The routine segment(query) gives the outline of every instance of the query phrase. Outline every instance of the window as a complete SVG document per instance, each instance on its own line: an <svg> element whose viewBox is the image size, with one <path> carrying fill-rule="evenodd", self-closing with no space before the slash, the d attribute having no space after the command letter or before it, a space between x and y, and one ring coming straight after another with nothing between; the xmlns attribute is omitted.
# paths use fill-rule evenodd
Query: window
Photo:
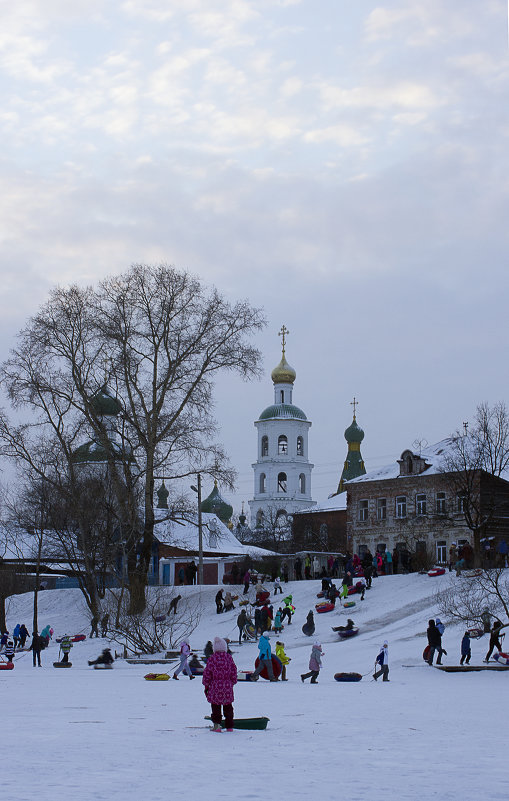
<svg viewBox="0 0 509 801"><path fill-rule="evenodd" d="M265 493L266 491L266 475L263 473L260 474L259 485L259 492L261 493Z"/></svg>
<svg viewBox="0 0 509 801"><path fill-rule="evenodd" d="M284 390L280 390L280 403L283 404L284 402Z"/></svg>
<svg viewBox="0 0 509 801"><path fill-rule="evenodd" d="M437 492L436 497L436 514L446 514L446 496L445 492Z"/></svg>
<svg viewBox="0 0 509 801"><path fill-rule="evenodd" d="M297 456L303 456L304 454L304 447L303 438L304 437L301 436L297 437Z"/></svg>
<svg viewBox="0 0 509 801"><path fill-rule="evenodd" d="M299 476L299 490L302 495L306 492L306 481L305 476L302 472Z"/></svg>
<svg viewBox="0 0 509 801"><path fill-rule="evenodd" d="M278 453L281 454L287 454L288 450L288 441L286 435L280 435L278 439Z"/></svg>
<svg viewBox="0 0 509 801"><path fill-rule="evenodd" d="M278 484L277 491L280 492L286 493L287 491L287 477L286 473L282 472L278 474Z"/></svg>
<svg viewBox="0 0 509 801"><path fill-rule="evenodd" d="M258 510L257 514L256 515L256 527L259 528L263 527L264 521L264 514L262 510Z"/></svg>
<svg viewBox="0 0 509 801"><path fill-rule="evenodd" d="M269 448L268 436L263 436L261 440L261 456L263 457L268 456L268 446Z"/></svg>
<svg viewBox="0 0 509 801"><path fill-rule="evenodd" d="M359 522L368 522L369 503L368 499L364 499L359 501Z"/></svg>
<svg viewBox="0 0 509 801"><path fill-rule="evenodd" d="M416 512L417 516L422 516L426 515L426 508L427 510L426 501L426 494L417 494L416 497Z"/></svg>
<svg viewBox="0 0 509 801"><path fill-rule="evenodd" d="M466 494L463 492L458 492L457 495L457 510L458 514L464 514L466 510Z"/></svg>
<svg viewBox="0 0 509 801"><path fill-rule="evenodd" d="M447 552L446 541L438 541L436 544L436 554L437 562L444 565L447 561Z"/></svg>
<svg viewBox="0 0 509 801"><path fill-rule="evenodd" d="M377 501L377 520L386 520L386 515L387 509L386 498L378 498Z"/></svg>
<svg viewBox="0 0 509 801"><path fill-rule="evenodd" d="M406 496L398 496L396 499L396 518L406 518L407 514L407 501Z"/></svg>

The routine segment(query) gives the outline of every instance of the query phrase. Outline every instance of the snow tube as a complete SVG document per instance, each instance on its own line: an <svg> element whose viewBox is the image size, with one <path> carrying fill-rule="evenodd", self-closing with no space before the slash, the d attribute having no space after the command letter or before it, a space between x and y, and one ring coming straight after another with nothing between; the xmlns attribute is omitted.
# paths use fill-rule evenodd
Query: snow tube
<svg viewBox="0 0 509 801"><path fill-rule="evenodd" d="M445 574L445 568L436 567L428 571L428 576L433 577L434 577Z"/></svg>
<svg viewBox="0 0 509 801"><path fill-rule="evenodd" d="M272 663L272 667L275 679L279 677L282 671L282 664L280 660L273 654L271 658ZM269 678L268 672L266 667L264 667L259 675L263 678L268 680ZM255 669L258 667L260 659L257 656L255 663Z"/></svg>
<svg viewBox="0 0 509 801"><path fill-rule="evenodd" d="M323 598L325 596L325 592L323 591L321 591L317 593L316 597L319 598Z"/></svg>
<svg viewBox="0 0 509 801"><path fill-rule="evenodd" d="M358 673L354 672L339 672L334 675L334 679L339 682L357 682L362 679L362 675Z"/></svg>
<svg viewBox="0 0 509 801"><path fill-rule="evenodd" d="M500 664L509 666L509 653L500 652L496 654L495 654L493 658Z"/></svg>
<svg viewBox="0 0 509 801"><path fill-rule="evenodd" d="M149 673L144 676L145 680L152 681L165 681L169 680L170 676L166 673Z"/></svg>
<svg viewBox="0 0 509 801"><path fill-rule="evenodd" d="M70 638L73 643L77 642L81 642L87 639L85 634L77 634ZM59 638L57 638L56 641L57 643L61 643L63 639L63 637Z"/></svg>
<svg viewBox="0 0 509 801"><path fill-rule="evenodd" d="M315 628L314 624L311 626L305 623L302 627L302 632L307 636L311 636L315 633Z"/></svg>
<svg viewBox="0 0 509 801"><path fill-rule="evenodd" d="M72 667L72 663L70 662L54 662L53 665L54 668L70 668Z"/></svg>
<svg viewBox="0 0 509 801"><path fill-rule="evenodd" d="M484 634L485 633L483 629L479 628L470 628L472 629L468 629L468 631L470 638L477 639L481 638Z"/></svg>
<svg viewBox="0 0 509 801"><path fill-rule="evenodd" d="M361 593L364 585L362 582L356 582L358 583L354 584L348 588L348 595L356 594L357 593Z"/></svg>
<svg viewBox="0 0 509 801"><path fill-rule="evenodd" d="M344 608L348 608L353 607L357 604L356 603L355 601L348 601L350 602L345 602L343 605Z"/></svg>
<svg viewBox="0 0 509 801"><path fill-rule="evenodd" d="M347 639L352 637L358 634L359 632L359 627L355 627L351 629L344 629L343 631L339 630L337 633L341 639Z"/></svg>
<svg viewBox="0 0 509 801"><path fill-rule="evenodd" d="M329 602L323 602L316 605L315 606L316 612L319 613L324 613L333 611L335 608L334 604L333 604Z"/></svg>
<svg viewBox="0 0 509 801"><path fill-rule="evenodd" d="M265 592L258 593L256 596L256 605L263 605L267 603L268 603L270 596L270 592L268 591L263 591Z"/></svg>
<svg viewBox="0 0 509 801"><path fill-rule="evenodd" d="M14 667L14 663L12 662L8 662L6 663L0 663L0 670L12 670Z"/></svg>
<svg viewBox="0 0 509 801"><path fill-rule="evenodd" d="M423 660L427 662L429 659L430 650L430 646L428 644L423 651L422 657L423 655Z"/></svg>

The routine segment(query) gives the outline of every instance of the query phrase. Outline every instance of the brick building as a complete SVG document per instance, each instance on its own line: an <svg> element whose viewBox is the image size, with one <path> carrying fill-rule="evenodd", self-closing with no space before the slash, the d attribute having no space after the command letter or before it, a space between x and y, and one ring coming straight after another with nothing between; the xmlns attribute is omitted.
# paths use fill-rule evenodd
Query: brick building
<svg viewBox="0 0 509 801"><path fill-rule="evenodd" d="M397 549L406 560L411 554L414 568L429 559L442 565L447 562L450 547L454 544L474 543L472 531L465 523L465 494L457 490L459 483L452 472L445 472L451 440L446 439L415 454L410 450L405 450L396 462L386 467L375 470L347 482L347 539L349 550L362 555L368 548L371 552ZM509 482L478 469L473 476L473 486L486 522L481 535L491 542L492 551L496 549L497 542L509 535Z"/></svg>

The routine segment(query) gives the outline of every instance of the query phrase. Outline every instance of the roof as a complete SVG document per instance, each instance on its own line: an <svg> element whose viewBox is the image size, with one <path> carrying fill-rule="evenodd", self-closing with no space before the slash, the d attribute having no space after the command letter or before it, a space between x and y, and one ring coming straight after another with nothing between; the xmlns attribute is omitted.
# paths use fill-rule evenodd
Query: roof
<svg viewBox="0 0 509 801"><path fill-rule="evenodd" d="M260 415L259 420L276 419L296 419L307 420L305 413L299 408L292 404L280 403L282 404L274 404L266 408Z"/></svg>
<svg viewBox="0 0 509 801"><path fill-rule="evenodd" d="M418 475L425 476L434 475L444 471L446 467L446 457L450 454L451 444L453 440L449 437L435 444L422 449L417 455L424 460L430 466ZM397 459L389 465L370 471L363 475L346 482L347 487L353 484L375 481L402 478L408 478L408 476L400 476L400 466Z"/></svg>
<svg viewBox="0 0 509 801"><path fill-rule="evenodd" d="M293 513L294 515L336 511L342 511L346 510L347 502L347 492L343 491L328 498L324 501L320 502L313 506Z"/></svg>
<svg viewBox="0 0 509 801"><path fill-rule="evenodd" d="M267 556L273 553L268 550L250 545L240 543L233 533L214 513L202 513L203 550L208 552L212 551L218 555L238 555ZM189 515L178 520L163 520L155 526L155 535L160 543L170 545L190 551L198 551L198 526L197 515ZM155 509L156 518L164 518L166 510L162 509Z"/></svg>

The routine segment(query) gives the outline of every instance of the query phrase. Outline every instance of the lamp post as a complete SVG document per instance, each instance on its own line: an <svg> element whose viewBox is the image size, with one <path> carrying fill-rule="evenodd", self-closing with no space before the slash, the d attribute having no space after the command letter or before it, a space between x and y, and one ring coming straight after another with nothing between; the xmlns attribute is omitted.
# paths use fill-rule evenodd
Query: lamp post
<svg viewBox="0 0 509 801"><path fill-rule="evenodd" d="M198 577L198 584L203 586L203 547L202 524L201 497L201 474L197 472L197 488L192 484L191 489L197 493L198 509L198 534L199 542L198 546L199 554Z"/></svg>

